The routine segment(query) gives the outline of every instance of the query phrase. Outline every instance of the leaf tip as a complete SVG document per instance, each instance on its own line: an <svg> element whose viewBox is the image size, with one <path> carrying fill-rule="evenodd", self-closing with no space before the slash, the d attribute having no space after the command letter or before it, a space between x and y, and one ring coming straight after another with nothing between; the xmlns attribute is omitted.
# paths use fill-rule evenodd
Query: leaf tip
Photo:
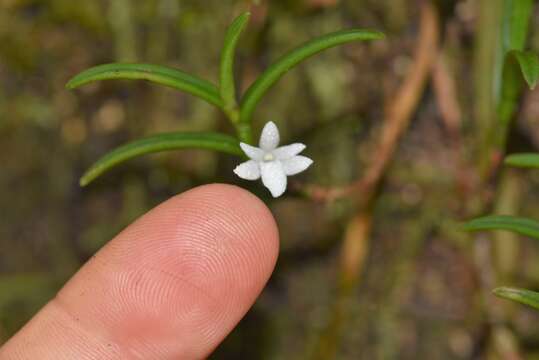
<svg viewBox="0 0 539 360"><path fill-rule="evenodd" d="M457 227L460 231L469 232L470 232L473 230L472 223L473 220L468 222L458 224Z"/></svg>
<svg viewBox="0 0 539 360"><path fill-rule="evenodd" d="M508 155L510 156L505 157L503 161L503 164L509 166L513 166L514 164L514 157L511 156L513 155Z"/></svg>
<svg viewBox="0 0 539 360"><path fill-rule="evenodd" d="M378 39L381 40L386 39L387 37L385 33L381 31L377 30L375 30L376 36L378 36Z"/></svg>
<svg viewBox="0 0 539 360"><path fill-rule="evenodd" d="M506 287L498 287L494 289L493 288L492 293L495 295L499 297L504 297L507 293L511 291L511 289Z"/></svg>
<svg viewBox="0 0 539 360"><path fill-rule="evenodd" d="M251 13L250 11L247 11L243 12L238 16L236 18L234 22L234 23L239 24L237 23L242 24L243 27L251 17Z"/></svg>
<svg viewBox="0 0 539 360"><path fill-rule="evenodd" d="M86 187L92 180L86 172L79 180L79 186L82 187Z"/></svg>
<svg viewBox="0 0 539 360"><path fill-rule="evenodd" d="M65 88L69 90L72 90L77 87L76 86L74 83L73 79L69 80L65 85Z"/></svg>

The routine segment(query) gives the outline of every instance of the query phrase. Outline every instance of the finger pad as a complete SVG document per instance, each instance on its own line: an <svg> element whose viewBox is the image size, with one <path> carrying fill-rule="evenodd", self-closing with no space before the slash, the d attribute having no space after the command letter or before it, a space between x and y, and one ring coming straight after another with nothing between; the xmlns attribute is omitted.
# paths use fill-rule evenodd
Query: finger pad
<svg viewBox="0 0 539 360"><path fill-rule="evenodd" d="M135 356L162 358L195 358L205 355L218 344L241 318L256 299L273 270L278 252L278 233L272 215L264 204L251 194L237 187L216 184L199 187L169 200L142 217L102 249L62 290L56 300L68 311L81 319L82 326L95 328Z"/></svg>

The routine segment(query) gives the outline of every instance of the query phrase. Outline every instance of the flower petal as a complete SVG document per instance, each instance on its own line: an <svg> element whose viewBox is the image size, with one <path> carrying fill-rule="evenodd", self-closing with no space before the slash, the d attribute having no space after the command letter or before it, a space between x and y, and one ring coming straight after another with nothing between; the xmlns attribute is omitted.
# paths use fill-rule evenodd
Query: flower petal
<svg viewBox="0 0 539 360"><path fill-rule="evenodd" d="M279 132L277 127L274 122L269 121L264 127L262 131L259 143L260 148L266 151L270 151L275 149L278 145L280 140Z"/></svg>
<svg viewBox="0 0 539 360"><path fill-rule="evenodd" d="M295 143L288 145L279 147L272 152L277 159L280 160L284 160L289 159L297 155L301 152L306 148L306 145L305 145L301 143Z"/></svg>
<svg viewBox="0 0 539 360"><path fill-rule="evenodd" d="M270 162L264 162L260 164L261 170L262 181L265 187L269 189L273 197L278 197L284 193L286 189L287 183L287 179L282 167L281 163L278 161L274 161Z"/></svg>
<svg viewBox="0 0 539 360"><path fill-rule="evenodd" d="M263 157L265 152L261 149L257 147L241 142L240 141L240 146L243 151L250 159L260 161L258 160L262 160Z"/></svg>
<svg viewBox="0 0 539 360"><path fill-rule="evenodd" d="M248 180L255 180L259 179L261 175L260 168L257 162L253 160L249 160L239 165L233 170L235 174L239 176L240 178Z"/></svg>
<svg viewBox="0 0 539 360"><path fill-rule="evenodd" d="M295 156L291 158L282 161L282 166L284 173L288 176L295 175L307 169L313 162L313 160L307 157L303 156Z"/></svg>

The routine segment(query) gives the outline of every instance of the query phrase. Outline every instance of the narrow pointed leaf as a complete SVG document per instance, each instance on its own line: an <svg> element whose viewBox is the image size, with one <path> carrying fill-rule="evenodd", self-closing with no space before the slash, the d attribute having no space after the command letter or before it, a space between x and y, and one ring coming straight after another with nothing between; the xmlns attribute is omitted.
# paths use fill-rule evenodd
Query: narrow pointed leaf
<svg viewBox="0 0 539 360"><path fill-rule="evenodd" d="M497 52L496 71L501 81L497 79L495 81L496 107L499 119L502 124L500 129L502 138L506 138L507 127L515 113L519 97L523 89L522 74L525 72L520 61L526 58L515 54L523 54L529 31L530 20L533 14L533 0L502 0L503 6L501 10L501 24ZM532 75L528 71L527 75Z"/></svg>
<svg viewBox="0 0 539 360"><path fill-rule="evenodd" d="M521 71L524 79L527 83L530 89L533 90L536 86L539 79L539 57L535 53L528 51L514 51L513 54L517 61Z"/></svg>
<svg viewBox="0 0 539 360"><path fill-rule="evenodd" d="M502 230L512 231L522 235L528 236L539 240L539 222L531 219L500 215L493 215L475 219L465 224L462 228L466 231Z"/></svg>
<svg viewBox="0 0 539 360"><path fill-rule="evenodd" d="M374 40L381 39L385 36L380 32L372 30L352 29L331 33L321 37L311 40L291 51L279 59L260 75L256 81L252 84L243 97L241 105L240 122L249 122L251 118L256 106L268 89L272 86L289 70L304 60L324 50L343 44L354 41L365 40Z"/></svg>
<svg viewBox="0 0 539 360"><path fill-rule="evenodd" d="M521 50L524 48L526 40L528 36L530 20L533 14L533 4L534 0L503 0L502 20L501 29L501 47L503 48L504 52L517 49L517 50Z"/></svg>
<svg viewBox="0 0 539 360"><path fill-rule="evenodd" d="M152 153L174 150L190 148L209 149L240 156L243 154L236 139L227 135L215 133L190 133L179 132L173 133L160 134L134 141L115 149L104 156L99 160L84 174L80 180L81 186L85 186L102 174L113 167L130 159L147 154Z"/></svg>
<svg viewBox="0 0 539 360"><path fill-rule="evenodd" d="M493 290L493 293L497 296L506 299L518 302L527 305L539 310L539 293L532 291L524 289L520 289L505 287L501 287Z"/></svg>
<svg viewBox="0 0 539 360"><path fill-rule="evenodd" d="M234 75L234 66L235 52L238 41L242 32L246 26L251 14L247 12L237 17L229 27L226 34L221 56L220 71L220 93L226 110L230 111L237 106L236 97Z"/></svg>
<svg viewBox="0 0 539 360"><path fill-rule="evenodd" d="M513 154L506 157L504 161L505 164L510 166L524 168L539 168L539 153L520 153L518 154Z"/></svg>
<svg viewBox="0 0 539 360"><path fill-rule="evenodd" d="M502 85L500 101L498 108L498 114L501 122L506 125L510 122L516 110L519 98L525 83L532 89L534 89L539 79L539 60L538 56L531 52L527 52L518 50L514 50L507 53L504 63L502 76Z"/></svg>
<svg viewBox="0 0 539 360"><path fill-rule="evenodd" d="M97 66L86 70L80 73L74 77L67 83L66 88L73 89L92 82L103 80L123 79L132 80L145 80L186 92L203 99L217 107L222 108L222 102L217 87L211 83L207 81L174 68L163 66L147 64L112 63Z"/></svg>
<svg viewBox="0 0 539 360"><path fill-rule="evenodd" d="M515 115L519 99L524 87L521 71L515 56L511 54L512 51L524 51L530 28L530 21L533 15L534 0L481 0L481 28L479 37L476 68L477 78L477 113L482 124L483 150L481 170L484 177L488 167L488 161L491 157L493 152L504 152L511 123Z"/></svg>

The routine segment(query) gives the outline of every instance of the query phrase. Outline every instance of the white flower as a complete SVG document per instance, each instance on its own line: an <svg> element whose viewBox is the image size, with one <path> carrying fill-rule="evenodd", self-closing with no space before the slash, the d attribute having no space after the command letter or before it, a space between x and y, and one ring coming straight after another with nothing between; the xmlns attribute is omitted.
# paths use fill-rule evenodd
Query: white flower
<svg viewBox="0 0 539 360"><path fill-rule="evenodd" d="M234 173L240 177L247 180L256 180L261 177L265 187L269 189L273 197L278 197L285 192L287 184L287 176L295 175L307 169L314 162L305 156L297 155L307 147L301 143L295 143L290 145L278 147L280 139L278 128L274 123L270 121L263 128L259 143L259 147L252 146L245 143L240 143L241 148L247 156L251 159L239 165L234 169Z"/></svg>

